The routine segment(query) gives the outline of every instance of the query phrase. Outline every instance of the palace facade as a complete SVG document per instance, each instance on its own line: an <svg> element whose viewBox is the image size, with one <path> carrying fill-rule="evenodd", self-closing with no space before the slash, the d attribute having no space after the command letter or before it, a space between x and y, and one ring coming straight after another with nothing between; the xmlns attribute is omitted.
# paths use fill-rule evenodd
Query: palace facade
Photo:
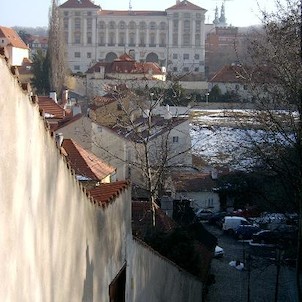
<svg viewBox="0 0 302 302"><path fill-rule="evenodd" d="M206 10L188 1L176 1L175 5L163 11L137 11L130 9L126 11L118 10L102 10L100 6L89 0L69 0L59 6L61 16L63 20L63 26L67 45L69 66L72 72L86 72L89 67L99 61L111 62L126 52L136 60L142 62L156 62L167 71L176 74L184 74L189 73L203 78L205 67L205 28L204 23Z"/></svg>

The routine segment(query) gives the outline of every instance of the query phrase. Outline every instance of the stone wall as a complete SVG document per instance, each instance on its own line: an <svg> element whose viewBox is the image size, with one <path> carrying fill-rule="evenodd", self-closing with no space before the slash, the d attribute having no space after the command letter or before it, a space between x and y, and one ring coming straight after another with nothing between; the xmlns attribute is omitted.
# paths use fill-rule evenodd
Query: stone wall
<svg viewBox="0 0 302 302"><path fill-rule="evenodd" d="M131 201L130 190L126 190L104 209L93 204L79 184L56 147L55 142L46 129L46 124L39 114L38 105L31 102L27 92L21 90L18 82L9 71L4 60L0 58L0 130L0 139L2 146L0 153L1 172L0 178L1 209L0 214L0 272L0 293L1 301L35 301L39 302L56 301L109 301L109 285L127 261L126 245L132 243L131 230Z"/></svg>

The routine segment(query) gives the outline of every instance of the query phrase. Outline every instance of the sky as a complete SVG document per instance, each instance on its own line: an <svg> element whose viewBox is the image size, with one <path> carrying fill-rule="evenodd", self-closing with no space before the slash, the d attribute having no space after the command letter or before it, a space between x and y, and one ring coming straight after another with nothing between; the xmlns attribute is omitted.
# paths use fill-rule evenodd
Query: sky
<svg viewBox="0 0 302 302"><path fill-rule="evenodd" d="M0 4L0 26L13 27L13 26L32 27L43 27L48 25L48 14L51 2L51 0L2 0ZM260 24L258 1L261 7L271 12L274 7L275 0L225 0L225 7L227 22L229 25L238 26L246 26ZM176 4L176 0L154 0L150 1L142 0L131 0L132 10L158 10L162 11ZM219 11L223 0L191 0L189 1L207 10L205 23L212 23L214 16L214 11L217 4ZM101 6L102 9L111 10L128 10L129 6L129 0L95 0L94 3ZM59 0L59 5L67 1Z"/></svg>

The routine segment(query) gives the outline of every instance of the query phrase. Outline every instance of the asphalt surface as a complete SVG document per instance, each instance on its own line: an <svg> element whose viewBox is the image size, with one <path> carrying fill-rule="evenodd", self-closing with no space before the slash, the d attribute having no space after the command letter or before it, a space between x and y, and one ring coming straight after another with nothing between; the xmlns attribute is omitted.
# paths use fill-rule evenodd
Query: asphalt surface
<svg viewBox="0 0 302 302"><path fill-rule="evenodd" d="M252 246L247 242L242 242L238 241L231 236L224 234L222 230L215 226L211 226L205 222L204 225L210 232L218 238L218 245L222 247L225 253L223 257L212 261L211 273L215 275L215 283L210 286L206 301L211 302L240 302L244 301L251 302L267 302L271 301L288 302L298 302L296 296L295 273L294 266L285 265L285 259L289 257L283 253L279 254L275 247L258 245ZM244 270L240 271L229 265L230 261L238 260L244 264ZM279 265L279 274L277 273Z"/></svg>

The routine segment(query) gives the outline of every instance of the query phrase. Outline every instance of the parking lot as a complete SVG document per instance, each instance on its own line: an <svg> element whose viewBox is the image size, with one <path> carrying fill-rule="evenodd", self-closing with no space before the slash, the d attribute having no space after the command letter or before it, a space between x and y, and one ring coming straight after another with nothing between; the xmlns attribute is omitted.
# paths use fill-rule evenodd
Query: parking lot
<svg viewBox="0 0 302 302"><path fill-rule="evenodd" d="M250 301L261 302L267 301L298 302L296 297L295 274L294 266L290 266L285 263L289 255L271 246L256 245L252 246L247 242L239 241L228 235L224 234L222 230L216 226L212 226L205 222L204 223L205 228L218 238L218 245L222 247L225 253L223 258L213 259L212 264L211 273L215 275L215 283L210 286L207 301L211 302L218 301L230 301L235 302ZM244 270L240 271L229 265L230 261L239 260L244 264Z"/></svg>

